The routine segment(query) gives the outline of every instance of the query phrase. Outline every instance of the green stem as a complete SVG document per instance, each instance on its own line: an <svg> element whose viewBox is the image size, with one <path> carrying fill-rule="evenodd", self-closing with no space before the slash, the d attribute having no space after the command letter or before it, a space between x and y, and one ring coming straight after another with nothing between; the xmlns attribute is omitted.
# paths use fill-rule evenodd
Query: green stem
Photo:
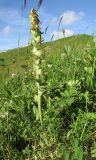
<svg viewBox="0 0 96 160"><path fill-rule="evenodd" d="M38 109L40 121L40 122L42 126L42 117L41 104L41 96L40 85L41 84L37 83L38 91Z"/></svg>

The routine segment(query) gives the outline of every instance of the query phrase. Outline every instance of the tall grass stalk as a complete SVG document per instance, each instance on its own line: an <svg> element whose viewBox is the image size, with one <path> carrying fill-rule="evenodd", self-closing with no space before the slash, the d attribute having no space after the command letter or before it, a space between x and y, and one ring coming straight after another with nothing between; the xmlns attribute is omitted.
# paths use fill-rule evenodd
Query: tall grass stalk
<svg viewBox="0 0 96 160"><path fill-rule="evenodd" d="M38 105L38 111L41 124L42 124L42 120L41 105L41 94L42 96L41 88L41 84L40 77L42 73L41 72L41 68L40 66L41 62L42 50L41 52L40 48L42 41L40 27L39 25L40 23L38 15L35 9L32 9L30 13L30 20L31 28L32 40L31 40L33 47L32 51L34 59L33 62L33 68L34 74L36 81L35 83L37 88L38 93L37 94L39 95L35 95L35 100Z"/></svg>
<svg viewBox="0 0 96 160"><path fill-rule="evenodd" d="M61 16L58 26L58 40L59 38L59 31L61 23L63 19L63 16Z"/></svg>

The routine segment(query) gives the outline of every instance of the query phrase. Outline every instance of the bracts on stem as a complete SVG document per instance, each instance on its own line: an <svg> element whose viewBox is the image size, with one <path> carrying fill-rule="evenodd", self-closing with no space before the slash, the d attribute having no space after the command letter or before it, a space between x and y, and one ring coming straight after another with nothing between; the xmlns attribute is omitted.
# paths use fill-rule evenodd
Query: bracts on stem
<svg viewBox="0 0 96 160"><path fill-rule="evenodd" d="M38 15L35 9L32 9L30 13L30 22L31 30L32 38L31 42L33 47L32 52L34 58L33 63L33 70L36 81L35 83L37 88L38 94L38 95L33 96L38 98L35 98L35 100L38 105L38 111L41 124L42 124L42 119L41 104L41 98L42 94L41 89L40 78L42 74L41 66L41 62L42 52L40 49L40 48L42 41L41 33L40 28L40 23Z"/></svg>

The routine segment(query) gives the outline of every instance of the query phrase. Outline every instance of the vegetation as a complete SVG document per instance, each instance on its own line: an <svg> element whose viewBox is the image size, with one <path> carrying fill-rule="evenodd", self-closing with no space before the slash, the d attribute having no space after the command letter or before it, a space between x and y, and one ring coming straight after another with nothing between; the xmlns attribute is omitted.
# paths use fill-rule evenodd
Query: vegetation
<svg viewBox="0 0 96 160"><path fill-rule="evenodd" d="M0 53L0 74L1 78L0 91L0 159L5 160L52 160L96 160L96 91L96 50L95 46L93 42L93 37L85 35L78 35L51 42L44 43L41 48L43 53L40 66L43 74L39 76L38 82L42 88L41 102L42 123L41 124L40 113L38 107L36 96L33 95L38 95L36 83L37 81L36 77L34 77L34 60L33 56L31 52L34 47L30 46L9 51L5 53Z"/></svg>
<svg viewBox="0 0 96 160"><path fill-rule="evenodd" d="M33 59L32 58L32 53L30 51L32 50L32 46L27 46L20 48L7 51L8 52L0 53L0 80L3 79L5 79L13 73L18 74L16 73L23 74L25 70L29 69L32 64ZM74 36L58 40L51 42L47 42L42 44L41 48L46 60L47 53L50 57L51 53L53 56L58 54L58 55L64 52L64 48L67 46L71 47L72 48L76 48L76 50L82 49L87 50L93 47L93 37L88 35L78 35Z"/></svg>
<svg viewBox="0 0 96 160"><path fill-rule="evenodd" d="M33 70L35 82L36 88L37 86L37 92L39 92L35 95L34 96L35 102L36 102L38 106L38 110L39 118L42 126L42 119L41 104L42 106L41 101L42 92L41 89L42 89L41 84L41 79L42 71L41 67L42 57L42 51L40 49L42 41L41 33L40 28L40 21L37 13L35 9L32 9L30 13L30 18L31 28L32 38L31 42L32 41L31 43L33 44L32 54L33 52Z"/></svg>

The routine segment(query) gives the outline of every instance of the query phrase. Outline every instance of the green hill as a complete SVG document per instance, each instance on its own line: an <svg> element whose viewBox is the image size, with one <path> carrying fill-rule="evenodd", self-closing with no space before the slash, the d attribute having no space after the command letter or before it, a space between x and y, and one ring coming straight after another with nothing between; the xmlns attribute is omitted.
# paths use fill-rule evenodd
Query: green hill
<svg viewBox="0 0 96 160"><path fill-rule="evenodd" d="M96 48L94 47L93 38L92 36L84 35L79 35L66 38L62 39L51 42L44 43L42 46L43 55L41 60L40 69L43 68L38 81L34 78L34 74L32 66L33 60L33 56L31 52L32 46L25 47L7 51L6 53L0 53L0 122L0 160L14 160L75 160L96 160ZM36 88L39 80L41 87L40 90ZM42 119L42 126L40 119L40 114ZM40 100L38 95L42 96Z"/></svg>
<svg viewBox="0 0 96 160"><path fill-rule="evenodd" d="M29 64L29 67L32 63L32 53L29 51L33 48L30 46L27 47L19 48L7 51L8 52L0 53L0 78L4 78L11 74L12 73L23 73L24 71L24 67L26 70ZM86 35L76 35L78 36L74 36L58 40L51 42L44 43L42 46L43 53L45 54L45 58L48 53L48 55L61 54L63 51L64 53L64 48L70 46L71 48L75 48L76 50L80 49L80 50L89 48L91 47L93 43L92 40L92 36Z"/></svg>

